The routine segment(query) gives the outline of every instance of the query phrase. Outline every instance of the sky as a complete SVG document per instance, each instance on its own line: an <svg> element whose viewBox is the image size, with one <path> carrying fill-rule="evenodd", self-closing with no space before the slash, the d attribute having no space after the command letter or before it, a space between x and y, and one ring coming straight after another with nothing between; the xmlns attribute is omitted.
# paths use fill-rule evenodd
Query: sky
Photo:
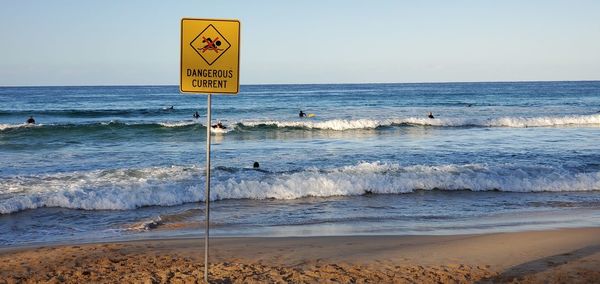
<svg viewBox="0 0 600 284"><path fill-rule="evenodd" d="M473 0L469 1L332 1L182 1L148 0L140 1L24 0L20 1L0 0L0 86L63 85L177 85L179 81L180 21L182 17L240 19L242 28L240 80L242 84L437 82L585 80L600 80L600 1L512 1Z"/></svg>

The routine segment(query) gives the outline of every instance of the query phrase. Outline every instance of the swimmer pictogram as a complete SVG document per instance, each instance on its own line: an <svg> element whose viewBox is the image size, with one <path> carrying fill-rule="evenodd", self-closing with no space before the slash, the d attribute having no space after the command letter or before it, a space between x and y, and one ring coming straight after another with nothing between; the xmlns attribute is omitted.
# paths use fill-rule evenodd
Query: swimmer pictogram
<svg viewBox="0 0 600 284"><path fill-rule="evenodd" d="M193 39L190 43L191 46L202 59L209 65L211 65L215 62L229 49L231 45L217 29L211 24L210 24Z"/></svg>
<svg viewBox="0 0 600 284"><path fill-rule="evenodd" d="M210 38L201 37L203 38L202 42L207 44L202 48L202 51L203 53L208 50L214 50L217 54L218 52L224 50L217 47L221 45L221 41L217 40L219 39L218 37L213 40Z"/></svg>

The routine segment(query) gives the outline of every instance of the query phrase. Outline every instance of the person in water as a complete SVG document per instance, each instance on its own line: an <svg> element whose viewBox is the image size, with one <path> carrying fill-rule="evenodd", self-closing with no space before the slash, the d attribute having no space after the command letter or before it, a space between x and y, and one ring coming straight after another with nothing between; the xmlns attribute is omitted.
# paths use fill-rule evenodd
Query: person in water
<svg viewBox="0 0 600 284"><path fill-rule="evenodd" d="M301 110L300 109L299 116L300 117L305 117L308 115L305 113Z"/></svg>
<svg viewBox="0 0 600 284"><path fill-rule="evenodd" d="M197 111L193 114L193 118L198 119L200 116L198 112Z"/></svg>
<svg viewBox="0 0 600 284"><path fill-rule="evenodd" d="M259 163L255 161L253 165L254 170L255 169L258 169L259 167Z"/></svg>
<svg viewBox="0 0 600 284"><path fill-rule="evenodd" d="M433 112L429 112L428 118L433 119L434 119L434 117L432 113Z"/></svg>
<svg viewBox="0 0 600 284"><path fill-rule="evenodd" d="M26 123L29 124L35 124L35 118L34 120L33 116L31 116L27 119Z"/></svg>
<svg viewBox="0 0 600 284"><path fill-rule="evenodd" d="M212 126L213 128L220 129L224 129L226 128L219 120L217 124Z"/></svg>

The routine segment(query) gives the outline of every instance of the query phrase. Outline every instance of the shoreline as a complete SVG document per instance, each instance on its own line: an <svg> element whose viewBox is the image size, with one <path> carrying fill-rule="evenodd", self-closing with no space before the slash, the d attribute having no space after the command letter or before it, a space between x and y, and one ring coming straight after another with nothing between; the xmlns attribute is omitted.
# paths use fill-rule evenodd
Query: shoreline
<svg viewBox="0 0 600 284"><path fill-rule="evenodd" d="M553 283L590 283L600 281L600 227L518 232L458 235L384 236L275 237L223 237L211 238L210 262L210 278L217 283L297 282L304 283L329 282L441 282L446 283L505 282L516 280L526 283L548 282ZM0 283L33 282L123 282L188 283L200 278L203 272L203 238L179 238L54 245L0 248L0 279Z"/></svg>

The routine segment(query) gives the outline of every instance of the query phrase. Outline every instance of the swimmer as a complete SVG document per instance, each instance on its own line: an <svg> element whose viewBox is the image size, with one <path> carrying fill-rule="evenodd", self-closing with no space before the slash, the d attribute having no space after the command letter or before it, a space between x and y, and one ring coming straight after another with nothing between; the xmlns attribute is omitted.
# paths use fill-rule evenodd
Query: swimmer
<svg viewBox="0 0 600 284"><path fill-rule="evenodd" d="M200 116L198 112L197 111L193 114L193 118L198 119Z"/></svg>
<svg viewBox="0 0 600 284"><path fill-rule="evenodd" d="M259 167L259 163L258 162L254 162L253 167L254 169L258 169Z"/></svg>
<svg viewBox="0 0 600 284"><path fill-rule="evenodd" d="M300 117L305 117L308 115L305 113L301 110L300 109L299 116Z"/></svg>
<svg viewBox="0 0 600 284"><path fill-rule="evenodd" d="M212 128L219 129L226 129L226 128L219 120L217 124L212 126Z"/></svg>
<svg viewBox="0 0 600 284"><path fill-rule="evenodd" d="M29 124L35 124L35 118L34 120L33 116L31 116L27 119L26 123Z"/></svg>
<svg viewBox="0 0 600 284"><path fill-rule="evenodd" d="M429 112L428 118L433 119L434 119L434 117L432 113L433 112Z"/></svg>

